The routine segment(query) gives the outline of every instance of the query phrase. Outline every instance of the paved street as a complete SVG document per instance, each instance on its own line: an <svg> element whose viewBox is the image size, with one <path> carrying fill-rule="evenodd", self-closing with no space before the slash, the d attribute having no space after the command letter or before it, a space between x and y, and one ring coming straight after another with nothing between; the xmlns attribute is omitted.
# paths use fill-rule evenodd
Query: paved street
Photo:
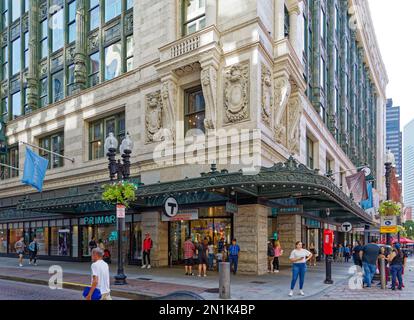
<svg viewBox="0 0 414 320"><path fill-rule="evenodd" d="M78 291L65 289L61 290L52 290L47 286L31 284L19 282L12 281L0 280L0 300L81 300L81 293Z"/></svg>

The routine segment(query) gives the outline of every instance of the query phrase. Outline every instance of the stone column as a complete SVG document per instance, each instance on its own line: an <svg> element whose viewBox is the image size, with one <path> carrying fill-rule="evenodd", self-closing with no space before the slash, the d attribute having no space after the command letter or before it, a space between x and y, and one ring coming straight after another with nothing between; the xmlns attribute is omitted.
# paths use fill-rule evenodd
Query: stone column
<svg viewBox="0 0 414 320"><path fill-rule="evenodd" d="M142 214L142 238L145 239L145 233L149 232L151 236L153 243L153 247L151 251L151 265L155 267L161 267L168 266L168 222L162 222L158 211L153 212L146 212Z"/></svg>
<svg viewBox="0 0 414 320"><path fill-rule="evenodd" d="M289 21L290 27L289 34L289 38L299 60L302 61L303 51L303 41L304 25L303 27L304 21L302 15L302 3L294 0L292 0L287 3L287 8L289 12Z"/></svg>
<svg viewBox="0 0 414 320"><path fill-rule="evenodd" d="M38 91L39 91L37 75L38 73L38 40L38 22L39 10L36 0L30 0L29 3L30 8L29 13L29 62L27 80L27 112L30 112L38 108Z"/></svg>
<svg viewBox="0 0 414 320"><path fill-rule="evenodd" d="M264 206L255 204L256 205L251 205L239 206L238 213L234 215L234 235L237 240L241 250L239 260L238 272L242 274L261 275L265 274L267 271L267 228L269 208Z"/></svg>
<svg viewBox="0 0 414 320"><path fill-rule="evenodd" d="M76 44L74 62L75 66L74 73L75 82L74 87L74 91L78 92L86 88L87 84L86 58L86 22L85 24L86 17L85 0L78 0L76 10Z"/></svg>
<svg viewBox="0 0 414 320"><path fill-rule="evenodd" d="M295 248L295 244L297 241L301 241L301 215L280 215L277 219L277 228L280 242L281 246L284 251L283 255L280 259L280 263L283 265L291 265L289 258L291 251Z"/></svg>

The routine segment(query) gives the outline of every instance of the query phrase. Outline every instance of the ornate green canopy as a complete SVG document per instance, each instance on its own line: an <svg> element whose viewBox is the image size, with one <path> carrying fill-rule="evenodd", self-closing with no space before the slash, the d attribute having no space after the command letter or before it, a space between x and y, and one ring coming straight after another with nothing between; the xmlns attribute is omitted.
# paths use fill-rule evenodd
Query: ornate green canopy
<svg viewBox="0 0 414 320"><path fill-rule="evenodd" d="M270 206L276 206L275 201L279 199L294 199L303 206L305 211L318 212L322 218L329 207L330 216L335 222L348 221L358 223L373 223L372 217L360 207L336 185L332 179L320 174L318 170L311 170L291 157L284 163L279 163L270 168L261 168L259 173L251 175L240 172L229 173L226 169L218 172L213 164L211 172L201 173L200 177L169 182L146 185L140 185L137 191L137 200L131 209L147 210L161 206L166 197L171 196L176 197L180 205L207 205L222 204L228 201L235 201L239 204L260 203ZM38 200L25 199L19 202L16 209L21 210L63 212L75 214L84 212L114 210L113 206L107 204L101 200L102 191L98 186L86 193L68 195L62 197Z"/></svg>

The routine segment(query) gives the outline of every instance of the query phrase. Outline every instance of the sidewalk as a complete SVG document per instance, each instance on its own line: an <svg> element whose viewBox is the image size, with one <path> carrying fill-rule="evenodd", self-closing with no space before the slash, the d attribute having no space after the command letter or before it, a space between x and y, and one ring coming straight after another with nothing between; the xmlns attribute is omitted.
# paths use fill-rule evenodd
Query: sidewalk
<svg viewBox="0 0 414 320"><path fill-rule="evenodd" d="M184 267L165 268L141 269L136 266L125 266L128 284L124 286L117 286L111 285L112 295L133 299L150 299L162 296L178 291L190 291L200 295L205 299L219 299L218 288L219 277L217 272L210 272L206 278L184 276ZM64 287L81 290L85 286L90 284L90 263L66 262L39 261L37 266L28 265L28 260L25 261L25 266L21 268L17 267L17 259L0 258L0 279L4 279L34 283L48 284L49 277L48 270L50 266L55 265L62 266ZM283 268L280 273L261 276L247 276L239 275L231 277L231 297L235 300L282 300L305 299L301 296L287 297L290 288L291 268ZM350 276L348 271L352 264L334 264L332 273L335 284L331 286L324 284L325 274L325 266L322 262L316 267L308 268L305 285L306 299L312 299L316 295L320 295L325 290L347 280ZM116 272L116 265L110 265L111 283Z"/></svg>

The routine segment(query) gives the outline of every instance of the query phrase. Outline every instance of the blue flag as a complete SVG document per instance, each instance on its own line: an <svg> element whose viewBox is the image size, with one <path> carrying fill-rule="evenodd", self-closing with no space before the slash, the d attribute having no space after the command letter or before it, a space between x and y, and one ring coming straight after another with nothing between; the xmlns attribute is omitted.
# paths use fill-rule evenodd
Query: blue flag
<svg viewBox="0 0 414 320"><path fill-rule="evenodd" d="M22 181L23 184L29 185L41 192L43 187L43 183L46 173L48 166L48 160L42 157L35 153L26 146L26 155L24 167L24 171Z"/></svg>
<svg viewBox="0 0 414 320"><path fill-rule="evenodd" d="M373 200L373 189L372 184L370 181L367 185L368 199L361 202L361 207L365 210L370 209L374 207Z"/></svg>

